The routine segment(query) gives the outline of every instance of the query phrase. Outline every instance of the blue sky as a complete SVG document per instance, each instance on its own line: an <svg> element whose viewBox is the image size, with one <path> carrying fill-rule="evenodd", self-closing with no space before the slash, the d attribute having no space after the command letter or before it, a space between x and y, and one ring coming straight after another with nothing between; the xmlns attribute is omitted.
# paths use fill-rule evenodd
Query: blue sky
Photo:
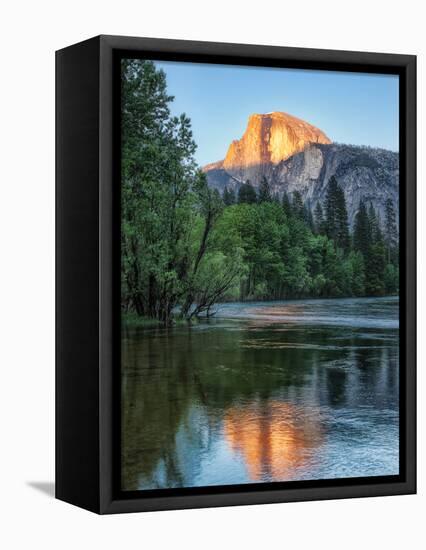
<svg viewBox="0 0 426 550"><path fill-rule="evenodd" d="M191 118L194 137L198 145L196 160L201 165L223 159L232 140L241 138L250 114L283 111L307 121L324 131L333 142L367 145L398 151L398 77L391 75L379 75L291 69L260 68L176 62L155 62L166 72L169 93L176 97L172 105L172 114L179 114L184 112Z"/></svg>

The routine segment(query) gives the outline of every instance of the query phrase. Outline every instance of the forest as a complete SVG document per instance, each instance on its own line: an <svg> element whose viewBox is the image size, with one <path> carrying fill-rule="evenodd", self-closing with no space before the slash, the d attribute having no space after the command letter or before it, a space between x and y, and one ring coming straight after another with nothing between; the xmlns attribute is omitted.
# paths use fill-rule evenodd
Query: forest
<svg viewBox="0 0 426 550"><path fill-rule="evenodd" d="M273 195L266 177L259 182L245 182L237 190L225 188L223 195L208 186L205 176L195 162L196 143L193 138L190 119L186 115L172 116L170 108L173 98L168 93L165 73L151 61L126 59L122 61L121 103L121 301L123 314L129 318L148 319L167 327L179 318L189 321L199 316L212 314L216 303L227 301L270 300L318 297L380 296L399 293L399 262L397 216L392 201L386 202L386 219L380 220L372 205L360 202L352 232L349 226L344 193L335 177L330 179L324 204L318 203L312 211L298 192L284 196Z"/></svg>

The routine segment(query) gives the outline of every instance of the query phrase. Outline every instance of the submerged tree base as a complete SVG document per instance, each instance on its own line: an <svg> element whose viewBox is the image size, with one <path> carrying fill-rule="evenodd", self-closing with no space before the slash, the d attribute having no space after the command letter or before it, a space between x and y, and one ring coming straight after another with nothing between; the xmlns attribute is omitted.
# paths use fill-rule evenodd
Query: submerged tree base
<svg viewBox="0 0 426 550"><path fill-rule="evenodd" d="M178 326L192 325L198 322L198 318L186 319L177 316L172 318L171 323L167 325L157 319L151 318L144 316L140 316L135 313L122 313L122 326L130 328L165 328L169 327Z"/></svg>

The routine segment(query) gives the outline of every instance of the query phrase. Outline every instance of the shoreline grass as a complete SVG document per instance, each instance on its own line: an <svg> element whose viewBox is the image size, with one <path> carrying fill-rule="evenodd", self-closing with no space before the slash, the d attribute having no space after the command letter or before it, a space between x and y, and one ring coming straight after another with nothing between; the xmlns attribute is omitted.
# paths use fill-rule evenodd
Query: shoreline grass
<svg viewBox="0 0 426 550"><path fill-rule="evenodd" d="M171 328L169 327L165 327L159 320L150 318L148 317L140 316L134 313L122 313L121 320L123 327L132 328ZM182 326L190 326L198 323L196 319L191 321L178 317L174 317L172 323L171 327Z"/></svg>

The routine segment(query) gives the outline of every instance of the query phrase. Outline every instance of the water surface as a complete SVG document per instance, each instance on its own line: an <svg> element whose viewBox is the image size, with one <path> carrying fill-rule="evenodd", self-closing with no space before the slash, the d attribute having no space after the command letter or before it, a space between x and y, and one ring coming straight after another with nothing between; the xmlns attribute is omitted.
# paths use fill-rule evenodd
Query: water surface
<svg viewBox="0 0 426 550"><path fill-rule="evenodd" d="M122 489L127 490L203 486L258 482L324 479L398 474L398 367L399 361L398 298L378 298L239 303L219 305L214 319L191 327L175 327L171 329L122 329Z"/></svg>

